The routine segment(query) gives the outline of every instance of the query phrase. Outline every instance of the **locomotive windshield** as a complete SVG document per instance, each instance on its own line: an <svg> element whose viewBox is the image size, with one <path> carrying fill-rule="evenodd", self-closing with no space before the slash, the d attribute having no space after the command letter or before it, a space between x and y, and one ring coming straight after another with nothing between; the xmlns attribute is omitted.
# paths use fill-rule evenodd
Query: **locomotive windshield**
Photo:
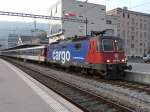
<svg viewBox="0 0 150 112"><path fill-rule="evenodd" d="M102 45L103 51L113 51L114 50L113 47L113 40L111 39L103 39L102 41Z"/></svg>
<svg viewBox="0 0 150 112"><path fill-rule="evenodd" d="M123 43L121 39L102 39L102 43L101 41L102 44L100 44L100 48L102 51L111 52L118 52L123 50Z"/></svg>

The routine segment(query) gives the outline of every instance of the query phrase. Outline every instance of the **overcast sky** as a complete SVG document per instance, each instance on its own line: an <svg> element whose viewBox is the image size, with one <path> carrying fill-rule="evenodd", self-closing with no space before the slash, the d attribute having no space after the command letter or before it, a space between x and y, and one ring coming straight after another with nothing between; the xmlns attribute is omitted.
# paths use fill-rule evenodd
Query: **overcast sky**
<svg viewBox="0 0 150 112"><path fill-rule="evenodd" d="M38 14L46 15L49 7L51 7L49 6L58 0L0 0L0 11L4 11L17 12L29 13ZM138 11L146 13L150 13L150 8L149 10L150 4L150 0L145 1L143 0L88 0L88 2L99 4L101 4L106 5L106 9L109 10L118 7L122 7L126 6L130 9L136 11ZM0 15L0 20L30 20L32 19L19 18L21 19L15 19L15 17L1 16ZM78 0L81 1L87 1L85 0Z"/></svg>

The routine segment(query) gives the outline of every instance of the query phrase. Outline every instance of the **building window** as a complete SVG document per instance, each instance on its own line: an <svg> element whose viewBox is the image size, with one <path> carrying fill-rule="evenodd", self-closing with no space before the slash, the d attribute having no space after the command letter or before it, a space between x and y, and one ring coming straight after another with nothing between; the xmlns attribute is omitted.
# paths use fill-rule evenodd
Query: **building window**
<svg viewBox="0 0 150 112"><path fill-rule="evenodd" d="M144 24L144 30L148 29L147 28L146 24Z"/></svg>
<svg viewBox="0 0 150 112"><path fill-rule="evenodd" d="M140 28L141 30L143 26L141 22L140 24Z"/></svg>
<svg viewBox="0 0 150 112"><path fill-rule="evenodd" d="M144 43L140 43L140 46L144 45L142 44Z"/></svg>
<svg viewBox="0 0 150 112"><path fill-rule="evenodd" d="M120 23L118 23L117 26L120 30Z"/></svg>
<svg viewBox="0 0 150 112"><path fill-rule="evenodd" d="M144 22L147 22L145 16L144 18Z"/></svg>
<svg viewBox="0 0 150 112"><path fill-rule="evenodd" d="M131 36L131 40L134 40L134 36Z"/></svg>
<svg viewBox="0 0 150 112"><path fill-rule="evenodd" d="M128 18L130 18L130 14L128 14Z"/></svg>
<svg viewBox="0 0 150 112"><path fill-rule="evenodd" d="M134 48L134 44L131 44L131 48Z"/></svg>
<svg viewBox="0 0 150 112"><path fill-rule="evenodd" d="M136 53L138 53L138 48L136 48Z"/></svg>
<svg viewBox="0 0 150 112"><path fill-rule="evenodd" d="M146 51L146 49L144 49L144 54Z"/></svg>
<svg viewBox="0 0 150 112"><path fill-rule="evenodd" d="M136 36L138 36L138 31L136 31Z"/></svg>
<svg viewBox="0 0 150 112"><path fill-rule="evenodd" d="M136 23L136 27L138 27L138 23Z"/></svg>
<svg viewBox="0 0 150 112"><path fill-rule="evenodd" d="M56 7L56 11L55 11L57 14L57 4Z"/></svg>
<svg viewBox="0 0 150 112"><path fill-rule="evenodd" d="M134 31L134 27L131 27L131 30Z"/></svg>
<svg viewBox="0 0 150 112"><path fill-rule="evenodd" d="M131 23L134 24L134 18L132 18Z"/></svg>
<svg viewBox="0 0 150 112"><path fill-rule="evenodd" d="M144 32L144 36L146 40L146 35L147 37L146 33L147 32Z"/></svg>
<svg viewBox="0 0 150 112"><path fill-rule="evenodd" d="M84 6L81 4L77 6L82 7Z"/></svg>
<svg viewBox="0 0 150 112"><path fill-rule="evenodd" d="M111 20L107 20L106 23L108 24L112 24L112 21Z"/></svg>
<svg viewBox="0 0 150 112"><path fill-rule="evenodd" d="M141 39L143 36L141 31L140 36Z"/></svg>
<svg viewBox="0 0 150 112"><path fill-rule="evenodd" d="M125 31L123 29L122 33L123 39L125 36Z"/></svg>
<svg viewBox="0 0 150 112"><path fill-rule="evenodd" d="M142 48L140 48L140 53L142 53Z"/></svg>
<svg viewBox="0 0 150 112"><path fill-rule="evenodd" d="M125 13L123 13L123 18L125 18Z"/></svg>
<svg viewBox="0 0 150 112"><path fill-rule="evenodd" d="M83 16L78 16L81 18L83 18Z"/></svg>

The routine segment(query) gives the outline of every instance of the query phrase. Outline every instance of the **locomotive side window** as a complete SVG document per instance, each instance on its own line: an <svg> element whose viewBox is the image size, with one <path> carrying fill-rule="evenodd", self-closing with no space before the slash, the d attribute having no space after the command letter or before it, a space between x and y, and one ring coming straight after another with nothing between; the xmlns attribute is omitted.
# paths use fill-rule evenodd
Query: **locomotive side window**
<svg viewBox="0 0 150 112"><path fill-rule="evenodd" d="M115 41L115 50L118 51L122 51L123 49L123 41L120 39L116 40Z"/></svg>
<svg viewBox="0 0 150 112"><path fill-rule="evenodd" d="M67 46L66 45L62 45L62 49L67 49Z"/></svg>
<svg viewBox="0 0 150 112"><path fill-rule="evenodd" d="M113 40L111 39L103 39L102 41L102 45L103 51L109 51L107 52L112 51L113 51Z"/></svg>
<svg viewBox="0 0 150 112"><path fill-rule="evenodd" d="M97 42L96 47L97 51L103 51L101 40L102 39L98 39Z"/></svg>
<svg viewBox="0 0 150 112"><path fill-rule="evenodd" d="M77 51L81 51L81 43L75 43L75 45L74 46Z"/></svg>

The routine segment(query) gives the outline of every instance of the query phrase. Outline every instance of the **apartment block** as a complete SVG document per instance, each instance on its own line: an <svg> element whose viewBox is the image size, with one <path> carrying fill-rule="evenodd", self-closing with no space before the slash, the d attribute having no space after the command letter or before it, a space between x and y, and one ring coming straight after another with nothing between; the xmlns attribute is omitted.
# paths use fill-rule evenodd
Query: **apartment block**
<svg viewBox="0 0 150 112"><path fill-rule="evenodd" d="M148 53L149 49L149 29L150 31L149 26L150 21L149 16L148 14L132 11L128 10L127 7L123 7L125 8L118 8L111 10L107 12L107 15L111 15L116 16L118 17L117 24L117 36L121 37L124 41L124 45L126 54L128 56L138 56L142 57L143 55Z"/></svg>

